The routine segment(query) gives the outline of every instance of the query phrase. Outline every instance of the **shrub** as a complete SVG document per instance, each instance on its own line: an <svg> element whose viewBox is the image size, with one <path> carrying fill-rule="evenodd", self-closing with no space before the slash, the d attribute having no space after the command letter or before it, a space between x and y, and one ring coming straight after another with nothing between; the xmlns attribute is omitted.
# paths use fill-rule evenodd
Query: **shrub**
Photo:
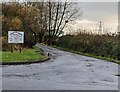
<svg viewBox="0 0 120 92"><path fill-rule="evenodd" d="M105 35L95 35L83 34L79 34L77 35L67 35L60 37L57 43L55 44L58 46L63 47L61 48L66 48L72 50L79 51L85 53L93 54L99 56L105 57L109 57L111 58L120 60L120 43L119 45L120 41L119 42L118 37L116 37Z"/></svg>

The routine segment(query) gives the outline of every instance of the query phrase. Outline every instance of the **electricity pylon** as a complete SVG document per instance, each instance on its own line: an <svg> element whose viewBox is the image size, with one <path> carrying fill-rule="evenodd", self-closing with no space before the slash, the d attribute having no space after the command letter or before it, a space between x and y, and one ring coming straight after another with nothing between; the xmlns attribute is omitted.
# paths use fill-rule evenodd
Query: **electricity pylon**
<svg viewBox="0 0 120 92"><path fill-rule="evenodd" d="M100 21L98 24L98 33L100 36L103 32L103 22Z"/></svg>

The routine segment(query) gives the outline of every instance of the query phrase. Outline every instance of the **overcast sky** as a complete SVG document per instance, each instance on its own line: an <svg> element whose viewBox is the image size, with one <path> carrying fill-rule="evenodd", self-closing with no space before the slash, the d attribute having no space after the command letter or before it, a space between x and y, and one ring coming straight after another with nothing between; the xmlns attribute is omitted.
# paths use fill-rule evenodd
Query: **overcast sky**
<svg viewBox="0 0 120 92"><path fill-rule="evenodd" d="M118 21L118 3L116 2L80 2L81 9L82 13L83 11L81 19L77 19L75 20L76 24L73 25L76 27L77 30L80 26L85 26L83 27L90 29L88 28L92 29L96 29L98 27L98 23L101 21L103 22L103 26L106 30L106 28L113 32L113 31L117 31Z"/></svg>

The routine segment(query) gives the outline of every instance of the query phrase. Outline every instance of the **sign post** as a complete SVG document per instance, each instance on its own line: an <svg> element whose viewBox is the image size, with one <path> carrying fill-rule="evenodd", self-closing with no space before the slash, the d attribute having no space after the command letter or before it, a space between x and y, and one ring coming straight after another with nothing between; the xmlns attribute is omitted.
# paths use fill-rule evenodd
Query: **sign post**
<svg viewBox="0 0 120 92"><path fill-rule="evenodd" d="M24 43L24 32L20 31L8 31L8 43L10 43L11 45L11 52L13 52L12 45L12 44L16 43L20 44L23 43ZM19 48L20 50L21 53L21 47Z"/></svg>

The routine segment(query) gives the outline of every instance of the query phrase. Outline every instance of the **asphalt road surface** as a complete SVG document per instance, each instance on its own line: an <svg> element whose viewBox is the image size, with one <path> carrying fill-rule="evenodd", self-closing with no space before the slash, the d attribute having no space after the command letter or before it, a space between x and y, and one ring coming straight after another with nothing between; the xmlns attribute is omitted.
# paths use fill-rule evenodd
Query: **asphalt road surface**
<svg viewBox="0 0 120 92"><path fill-rule="evenodd" d="M43 49L46 52L51 54L52 59L45 62L32 64L22 65L6 65L2 66L2 84L3 90L118 90L118 65L114 63L109 62L102 60L89 57L75 54L68 52L45 46L38 44L36 46Z"/></svg>

